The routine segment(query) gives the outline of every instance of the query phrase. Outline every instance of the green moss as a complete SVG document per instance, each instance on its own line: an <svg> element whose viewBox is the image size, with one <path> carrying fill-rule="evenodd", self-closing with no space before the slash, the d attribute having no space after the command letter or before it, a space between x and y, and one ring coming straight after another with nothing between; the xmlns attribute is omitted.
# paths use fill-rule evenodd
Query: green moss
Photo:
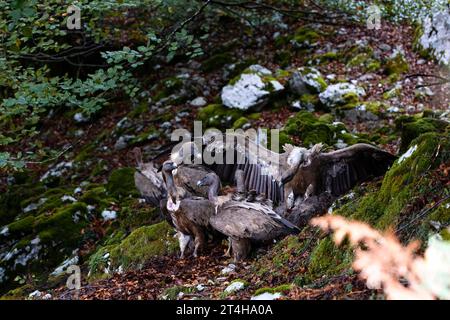
<svg viewBox="0 0 450 320"><path fill-rule="evenodd" d="M288 50L280 50L276 52L274 56L274 62L280 65L281 67L285 67L290 65L292 58L292 53Z"/></svg>
<svg viewBox="0 0 450 320"><path fill-rule="evenodd" d="M132 145L140 144L144 142L152 140L159 137L160 136L160 132L154 127L151 127L147 129L134 138L129 142L129 146L134 146Z"/></svg>
<svg viewBox="0 0 450 320"><path fill-rule="evenodd" d="M172 286L174 287L166 288L161 295L161 298L167 300L177 300L180 293L187 294L193 293L194 292L194 288L193 287L179 286Z"/></svg>
<svg viewBox="0 0 450 320"><path fill-rule="evenodd" d="M155 91L153 92L152 97L154 101L158 101L169 96L179 90L183 87L183 80L179 78L175 77L171 77L161 80L161 81L158 85Z"/></svg>
<svg viewBox="0 0 450 320"><path fill-rule="evenodd" d="M206 60L202 63L202 68L201 68L203 72L209 72L214 71L219 69L225 65L233 62L233 57L230 53L226 52L222 53L219 53L212 56Z"/></svg>
<svg viewBox="0 0 450 320"><path fill-rule="evenodd" d="M211 104L199 110L198 114L198 118L202 121L206 128L212 127L219 128L227 128L231 127L234 122L243 116L243 111L238 109L234 109L228 108L220 104Z"/></svg>
<svg viewBox="0 0 450 320"><path fill-rule="evenodd" d="M418 119L413 117L401 117L396 120L396 128L401 131L401 143L400 152L405 152L412 140L416 138L422 134L428 132L444 132L446 128L449 128L449 124L444 121L432 118L422 118Z"/></svg>
<svg viewBox="0 0 450 320"><path fill-rule="evenodd" d="M133 110L128 113L127 117L131 119L136 118L145 113L149 111L148 101L144 100L145 101L141 101L138 105L133 108Z"/></svg>
<svg viewBox="0 0 450 320"><path fill-rule="evenodd" d="M385 63L385 70L386 74L390 76L396 74L394 75L399 75L409 71L409 65L405 58L402 54L397 54L392 58L388 59Z"/></svg>
<svg viewBox="0 0 450 320"><path fill-rule="evenodd" d="M330 118L316 118L312 113L305 111L300 111L286 122L284 130L287 134L300 137L304 146L309 146L318 143L323 143L329 145L335 144L339 135L342 135L341 130L346 130L344 125L340 125L336 126L329 123Z"/></svg>
<svg viewBox="0 0 450 320"><path fill-rule="evenodd" d="M440 135L436 133L426 133L411 142L410 146L416 146L416 149L410 157L404 159L400 163L398 159L386 174L380 188L367 194L362 198L348 204L337 210L336 214L346 216L358 220L367 222L381 229L397 226L403 219L408 219L408 216L403 217L401 213L408 209L411 201L428 193L432 193L436 196L436 190L432 191L432 187L434 178L428 173L442 163L448 161L450 155L444 151L435 157L439 144L442 150L448 150L450 146L450 138L444 135ZM433 217L442 223L448 222L448 215L439 211L435 211ZM422 241L426 239L426 235L422 231L421 236Z"/></svg>
<svg viewBox="0 0 450 320"><path fill-rule="evenodd" d="M108 193L114 197L124 197L132 195L133 197L138 195L137 191L135 187L134 178L135 169L127 167L123 168L120 168L113 171L110 176L106 185L106 189Z"/></svg>
<svg viewBox="0 0 450 320"><path fill-rule="evenodd" d="M309 266L308 271L309 275L315 278L320 277L324 275L334 275L338 274L344 270L350 268L353 256L352 251L348 249L344 250L337 248L330 236L326 238L321 240L311 253Z"/></svg>
<svg viewBox="0 0 450 320"><path fill-rule="evenodd" d="M293 37L290 39L291 43L294 42L294 43L299 45L310 44L316 43L320 38L320 36L318 32L314 29L307 27L301 27L296 30L296 31Z"/></svg>
<svg viewBox="0 0 450 320"><path fill-rule="evenodd" d="M293 287L293 285L291 284L284 284L272 288L270 287L266 287L260 288L255 291L254 296L260 295L264 293L272 293L270 294L280 293L285 294L289 292Z"/></svg>
<svg viewBox="0 0 450 320"><path fill-rule="evenodd" d="M94 156L95 146L94 142L90 144L88 144L82 148L82 149L75 158L74 160L77 162L83 161Z"/></svg>
<svg viewBox="0 0 450 320"><path fill-rule="evenodd" d="M65 249L69 250L72 248L77 246L82 237L81 231L86 225L85 215L87 214L86 204L79 202L77 202L60 208L54 213L50 215L43 214L37 217L34 224L34 228L42 242L43 243L55 245L56 244L62 244ZM75 218L78 217L78 222Z"/></svg>
<svg viewBox="0 0 450 320"><path fill-rule="evenodd" d="M141 207L141 205L137 204L137 199L135 199L130 207L122 208L120 217L119 222L122 229L129 231L137 228L144 225L150 225L158 222L162 219L159 214L159 210L156 208L147 206Z"/></svg>
<svg viewBox="0 0 450 320"><path fill-rule="evenodd" d="M32 232L35 219L33 216L28 216L21 219L11 223L8 226L7 224L9 236L11 237L15 237L20 235L24 235Z"/></svg>
<svg viewBox="0 0 450 320"><path fill-rule="evenodd" d="M342 59L342 54L332 51L331 52L327 52L323 54L317 54L313 56L310 60L313 64L320 64L327 63L333 61L337 61L341 59Z"/></svg>
<svg viewBox="0 0 450 320"><path fill-rule="evenodd" d="M233 124L232 128L235 129L239 129L243 127L243 126L249 122L247 118L246 117L242 117L238 119L237 119Z"/></svg>
<svg viewBox="0 0 450 320"><path fill-rule="evenodd" d="M13 185L9 187L6 191L0 195L0 225L5 225L11 222L22 212L22 208L21 203L31 198L35 199L45 192L46 188L40 183L26 183L28 184Z"/></svg>

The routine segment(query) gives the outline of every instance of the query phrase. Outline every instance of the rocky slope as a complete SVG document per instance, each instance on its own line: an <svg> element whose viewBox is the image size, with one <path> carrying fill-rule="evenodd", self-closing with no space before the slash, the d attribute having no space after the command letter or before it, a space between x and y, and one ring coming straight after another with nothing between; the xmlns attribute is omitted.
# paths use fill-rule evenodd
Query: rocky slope
<svg viewBox="0 0 450 320"><path fill-rule="evenodd" d="M133 182L134 160L128 153L135 146L143 147L145 158L164 159L171 147L170 134L176 128L191 128L194 120L203 120L203 128L255 128L280 129L280 144L289 142L308 147L312 144L322 142L331 150L360 142L372 143L400 156L385 176L357 187L334 204L329 212L368 222L380 229L393 228L404 243L419 238L425 246L429 234L443 232L450 222L449 176L450 164L449 119L450 104L449 85L425 86L430 74L448 77L448 67L432 58L422 45L429 44L412 26L385 22L381 30L369 30L363 26L334 26L275 19L266 29L254 29L236 20L227 20L229 33L216 32L205 56L152 70L144 77L148 88L134 101L116 101L112 107L89 119L75 110L49 115L42 125L39 136L22 142L21 151L52 148L64 151L47 163L31 164L26 171L2 176L0 204L0 292L4 298L37 298L73 298L74 293L64 288L66 267L73 264L81 266L83 287L76 297L105 299L248 298L263 294L296 298L379 298L381 293L366 288L351 270L352 251L345 247L336 248L329 237L307 225L298 237L290 236L269 247L259 248L248 262L236 265L221 256L224 246L212 249L212 253L197 259L178 260L174 230L138 194Z"/></svg>

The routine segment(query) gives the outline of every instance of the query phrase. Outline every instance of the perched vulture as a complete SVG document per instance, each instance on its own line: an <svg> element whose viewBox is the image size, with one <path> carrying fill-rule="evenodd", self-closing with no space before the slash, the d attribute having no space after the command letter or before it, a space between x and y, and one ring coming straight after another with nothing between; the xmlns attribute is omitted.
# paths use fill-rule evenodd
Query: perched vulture
<svg viewBox="0 0 450 320"><path fill-rule="evenodd" d="M153 162L144 163L142 158L142 154L140 148L134 148L133 153L136 159L137 166L136 171L134 175L135 185L138 190L142 196L146 201L154 206L159 206L161 200L166 198L167 194L162 175L155 166Z"/></svg>
<svg viewBox="0 0 450 320"><path fill-rule="evenodd" d="M209 221L215 210L214 205L206 198L198 197L190 195L186 196L186 193L181 186L176 186L173 171L177 169L177 165L170 160L165 162L162 167L163 178L168 192L167 209L174 225L179 234L179 241L181 254L180 258L184 258L186 249L193 237L194 239L194 250L193 254L195 258L204 248L206 243L207 235L210 229Z"/></svg>
<svg viewBox="0 0 450 320"><path fill-rule="evenodd" d="M155 206L160 205L161 200L167 199L167 192L161 172L156 167L153 162L144 163L142 159L142 155L139 148L135 148L133 152L136 158L137 168L134 178L136 187L147 202ZM207 197L208 188L197 186L196 182L202 178L208 173L212 171L205 166L193 164L182 164L182 158L180 158L180 151L171 155L171 159L175 159L176 161L171 160L178 166L173 173L175 186L182 188L180 189L184 192L179 196L187 197L188 196L196 196Z"/></svg>
<svg viewBox="0 0 450 320"><path fill-rule="evenodd" d="M371 177L375 177L384 174L391 165L395 161L396 157L391 154L371 145L359 143L343 149L326 153L321 152L322 144L317 144L310 149L294 147L290 146L289 168L284 171L281 181L292 193L294 197L300 196L306 198L313 195L319 195L323 193L327 193L333 196L339 196L344 194L358 183L368 180Z"/></svg>
<svg viewBox="0 0 450 320"><path fill-rule="evenodd" d="M235 261L238 261L246 258L251 249L251 244L255 242L265 242L287 234L300 231L297 227L279 215L268 205L264 203L250 202L243 199L237 200L229 195L220 197L216 196L220 182L219 177L213 173L207 176L198 182L201 185L210 187L209 199L215 206L215 214L210 217L210 224L214 229L227 236L228 236ZM242 170L237 170L236 175L242 177L236 179L238 183L238 193L241 193L244 187L240 182L244 180L244 174Z"/></svg>

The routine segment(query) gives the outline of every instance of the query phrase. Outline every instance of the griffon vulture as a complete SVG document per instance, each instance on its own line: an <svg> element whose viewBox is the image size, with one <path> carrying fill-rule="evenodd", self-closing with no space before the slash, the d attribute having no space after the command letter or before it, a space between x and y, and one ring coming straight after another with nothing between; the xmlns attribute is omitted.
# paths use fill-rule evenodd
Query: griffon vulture
<svg viewBox="0 0 450 320"><path fill-rule="evenodd" d="M227 133L228 140L222 136L212 135L204 137L207 152L223 153L225 159L231 152L234 163L216 164L209 167L216 172L223 181L229 181L231 176L239 169L244 171L244 184L245 190L254 190L259 194L264 193L274 204L279 205L284 201L288 207L292 207L298 195L303 196L317 195L323 192L327 192L335 196L344 194L358 183L365 181L371 177L383 175L396 158L391 154L371 145L361 143L339 150L326 153L321 152L322 145L318 144L309 149L294 146L287 144L283 146L284 152L278 153L269 150L258 144L254 138L237 133ZM235 160L240 158L240 163Z"/></svg>
<svg viewBox="0 0 450 320"><path fill-rule="evenodd" d="M287 234L300 231L297 227L279 215L275 213L271 207L264 203L250 202L243 200L237 200L229 195L220 197L216 196L220 182L219 177L213 173L207 176L198 182L201 185L210 187L209 199L215 206L215 214L211 216L209 222L212 227L229 238L234 258L237 261L244 259L248 256L253 242L265 242ZM242 193L244 186L241 184L244 179L244 175L242 170L236 170L236 176L242 176L236 179L238 183L238 193Z"/></svg>
<svg viewBox="0 0 450 320"><path fill-rule="evenodd" d="M186 196L182 187L176 186L173 171L177 169L177 165L170 160L165 162L162 167L163 178L168 192L167 209L170 215L175 228L179 233L179 241L181 254L180 258L184 258L186 249L193 236L195 245L193 254L196 258L199 252L203 250L205 246L208 232L210 228L209 221L215 210L214 205L206 198L191 196Z"/></svg>
<svg viewBox="0 0 450 320"><path fill-rule="evenodd" d="M378 148L368 144L359 143L343 149L326 153L321 152L322 148L322 144L317 144L310 149L294 147L287 147L288 151L290 148L289 167L284 172L281 181L292 193L294 197L300 196L306 198L313 195L319 195L325 192L333 196L339 196L344 194L358 183L368 180L371 177L375 177L384 174L390 166L395 161L396 157Z"/></svg>

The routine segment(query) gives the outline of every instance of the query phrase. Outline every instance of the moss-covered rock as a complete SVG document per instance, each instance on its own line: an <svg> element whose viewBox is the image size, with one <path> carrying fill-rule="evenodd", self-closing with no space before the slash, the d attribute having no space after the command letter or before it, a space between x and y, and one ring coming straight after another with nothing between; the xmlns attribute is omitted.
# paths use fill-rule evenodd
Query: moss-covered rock
<svg viewBox="0 0 450 320"><path fill-rule="evenodd" d="M239 119L243 117L243 110L228 108L220 104L211 104L199 110L198 115L199 120L203 121L205 128L213 127L216 128L228 128L232 127L235 122Z"/></svg>
<svg viewBox="0 0 450 320"><path fill-rule="evenodd" d="M164 98L168 97L172 94L176 93L176 91L181 89L184 85L183 80L177 77L171 77L161 80L160 82L156 87L152 95L152 99L155 101L158 101Z"/></svg>
<svg viewBox="0 0 450 320"><path fill-rule="evenodd" d="M398 159L386 174L379 190L369 193L357 201L349 204L336 211L336 213L358 220L365 221L381 229L396 226L412 218L403 215L410 211L410 205L414 200L429 194L437 196L436 191L433 191L433 185L438 182L433 179L431 172L432 170L438 168L440 164L449 160L450 140L448 136L430 132L422 135L412 141L407 152ZM443 185L437 189L444 193ZM423 224L424 220L418 220L417 224ZM436 215L435 219L440 217L445 219L445 216ZM449 222L444 220L439 221L444 224ZM437 154L438 149L445 150ZM431 216L428 214L426 220Z"/></svg>
<svg viewBox="0 0 450 320"><path fill-rule="evenodd" d="M135 185L134 181L134 177L135 169L127 167L123 168L120 168L113 171L110 176L106 185L106 189L111 196L116 197L137 196L138 194Z"/></svg>
<svg viewBox="0 0 450 320"><path fill-rule="evenodd" d="M257 289L254 293L254 297L255 296L265 293L272 293L270 294L280 293L285 294L289 292L294 286L291 284L284 284L274 287L265 287Z"/></svg>
<svg viewBox="0 0 450 320"><path fill-rule="evenodd" d="M118 270L139 269L143 267L146 261L153 257L163 255L171 254L177 251L178 243L173 237L174 231L166 221L153 225L140 227L136 229L118 244L109 244L98 249L96 253L91 256L89 260L90 276L96 278L110 274Z"/></svg>
<svg viewBox="0 0 450 320"><path fill-rule="evenodd" d="M405 58L402 54L398 53L389 59L385 62L385 70L386 74L390 76L393 75L400 75L404 73L409 71L409 65Z"/></svg>
<svg viewBox="0 0 450 320"><path fill-rule="evenodd" d="M433 118L420 118L405 116L396 119L396 128L401 131L401 144L400 151L402 152L406 151L412 140L416 138L422 134L428 132L444 132L450 129L450 125L445 121Z"/></svg>
<svg viewBox="0 0 450 320"><path fill-rule="evenodd" d="M323 143L329 146L336 144L339 140L343 140L348 144L353 144L357 142L366 142L365 140L355 135L349 133L344 124L340 123L330 123L330 119L326 117L317 118L312 113L305 111L300 111L293 117L288 120L285 125L284 130L287 134L300 137L304 146L308 147L317 143Z"/></svg>
<svg viewBox="0 0 450 320"><path fill-rule="evenodd" d="M233 57L230 52L222 52L224 53L219 53L212 56L204 61L201 68L203 72L209 72L217 70L227 64L232 63L234 58Z"/></svg>

